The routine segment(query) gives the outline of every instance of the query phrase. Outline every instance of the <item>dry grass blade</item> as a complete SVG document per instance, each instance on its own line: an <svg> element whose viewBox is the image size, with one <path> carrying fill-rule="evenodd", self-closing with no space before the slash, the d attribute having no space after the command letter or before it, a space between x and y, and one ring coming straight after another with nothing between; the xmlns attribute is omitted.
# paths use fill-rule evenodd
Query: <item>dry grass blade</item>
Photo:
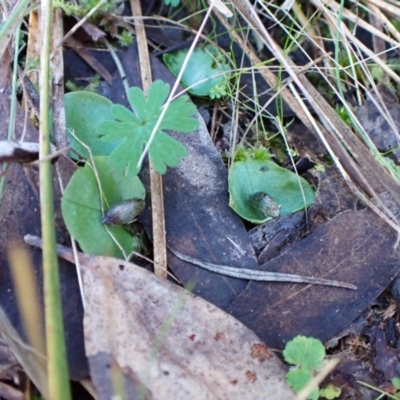
<svg viewBox="0 0 400 400"><path fill-rule="evenodd" d="M165 222L162 176L156 172L150 162L150 175L151 197L152 210L153 232L154 260L154 271L157 276L167 279L167 260ZM139 17L136 22L135 26L137 38L138 46L140 68L142 79L143 90L146 94L152 81L150 62L147 45L147 41L143 21L141 20L142 14L140 1L136 0L131 0L131 6L134 17Z"/></svg>
<svg viewBox="0 0 400 400"><path fill-rule="evenodd" d="M43 319L40 310L40 302L38 294L36 290L37 284L33 270L33 266L27 248L22 244L11 242L8 246L8 256L13 276L13 280L19 308L21 314L25 332L28 337L30 345L40 353L45 355L45 345L43 332L40 323Z"/></svg>
<svg viewBox="0 0 400 400"><path fill-rule="evenodd" d="M338 116L337 114L303 74L296 75L294 63L283 54L282 50L265 28L254 9L247 0L233 0L234 4L251 26L258 30L265 43L280 62L300 89L302 94L308 101L324 125L325 131L319 128L305 107L298 113L299 107L293 103L288 94L283 91L282 94L285 100L290 100L289 104L301 120L311 132L316 132L325 145L341 171L345 179L349 183L347 175L340 166L343 161L351 176L369 195L373 196L381 185L392 195L396 202L400 205L400 188L389 173L374 157L366 148L362 142ZM351 157L355 158L360 168L354 163ZM291 91L296 94L296 90L292 84ZM297 95L298 101L301 102L300 95ZM351 151L352 156L348 155L347 150ZM271 87L277 87L273 83Z"/></svg>
<svg viewBox="0 0 400 400"><path fill-rule="evenodd" d="M23 0L11 4L15 4L15 6L12 10L8 10L7 3L2 1L4 17L6 17L4 22L1 26L0 31L0 59L1 59L9 44L11 39L12 39L17 26L21 24L26 9L29 3L29 0Z"/></svg>
<svg viewBox="0 0 400 400"><path fill-rule="evenodd" d="M365 45L355 36L354 36L343 22L339 25L339 21L337 17L330 12L325 11L326 19L328 24L333 32L339 30L341 34L343 43L351 43L355 47L365 54L387 73L392 79L398 83L400 83L400 78L379 56L379 54L376 54ZM370 31L374 30L373 26L369 26ZM397 48L398 44L395 45Z"/></svg>
<svg viewBox="0 0 400 400"><path fill-rule="evenodd" d="M337 359L332 359L327 362L324 366L322 370L299 392L296 398L296 400L306 400L313 389L321 383L327 377L329 373L331 373L338 364L339 364L340 360L339 358L335 358Z"/></svg>
<svg viewBox="0 0 400 400"><path fill-rule="evenodd" d="M351 22L356 23L374 36L380 38L386 42L394 47L398 47L399 43L386 34L369 23L360 18L360 17L349 10L344 8L342 12L342 16ZM334 1L324 2L324 6L329 7L330 11L325 8L323 8L324 13L329 14L330 18L334 15L338 15L340 9L340 5ZM315 0L312 0L311 3L316 7L320 7L321 3ZM376 15L374 10L372 14ZM396 32L398 36L398 32L396 31Z"/></svg>
<svg viewBox="0 0 400 400"><path fill-rule="evenodd" d="M27 249L23 244L12 242L8 246L8 256L11 269L13 275L13 279L18 305L24 328L29 341L29 345L24 344L18 336L18 333L12 329L5 315L0 312L0 316L3 335L21 364L30 378L39 389L43 396L47 397L47 389L48 381L46 369L46 348L40 322L42 318L40 310L40 302L38 294L36 291L36 280L33 271L33 266Z"/></svg>
<svg viewBox="0 0 400 400"><path fill-rule="evenodd" d="M48 391L48 377L45 365L47 361L33 349L24 343L11 323L3 309L0 306L0 330L4 339L23 368L26 373L38 389L45 399L49 398Z"/></svg>
<svg viewBox="0 0 400 400"><path fill-rule="evenodd" d="M63 14L60 8L54 10L54 22L52 32L52 42L53 50L51 54L51 70L54 84L53 88L52 105L55 134L55 141L58 149L62 149L68 147L68 141L66 133L67 131L64 104L64 65L62 48L55 48L55 44L63 38Z"/></svg>
<svg viewBox="0 0 400 400"><path fill-rule="evenodd" d="M399 6L394 5L387 1L377 0L368 0L368 2L375 5L381 9L386 11L395 16L398 16L400 11L400 10Z"/></svg>

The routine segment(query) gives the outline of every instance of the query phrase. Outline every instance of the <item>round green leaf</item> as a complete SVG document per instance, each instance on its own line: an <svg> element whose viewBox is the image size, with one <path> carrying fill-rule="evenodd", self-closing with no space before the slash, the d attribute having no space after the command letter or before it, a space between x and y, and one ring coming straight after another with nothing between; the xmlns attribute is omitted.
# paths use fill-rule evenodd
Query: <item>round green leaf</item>
<svg viewBox="0 0 400 400"><path fill-rule="evenodd" d="M302 367L317 370L322 367L322 362L326 354L324 345L322 344L320 340L314 338L298 335L293 339L286 344L283 354L285 361L290 364L302 366Z"/></svg>
<svg viewBox="0 0 400 400"><path fill-rule="evenodd" d="M78 142L73 136L70 131L72 130L77 137L91 149L92 155L96 156L109 155L117 146L122 141L106 142L99 139L101 135L99 129L100 124L106 121L115 121L111 111L112 102L106 98L95 93L84 91L77 91L66 94L64 98L66 115L67 132L70 146L80 155L87 159L90 158L87 149ZM76 154L72 152L71 156L76 158Z"/></svg>
<svg viewBox="0 0 400 400"><path fill-rule="evenodd" d="M333 385L334 384L329 384L324 388L320 389L319 394L320 398L324 398L328 400L332 400L338 398L341 394L341 390L340 388Z"/></svg>
<svg viewBox="0 0 400 400"><path fill-rule="evenodd" d="M72 177L65 190L62 200L62 214L68 230L77 241L84 252L88 254L110 256L120 258L125 257L102 223L103 216L101 209L100 194L97 182L92 167L88 163L83 167L78 169ZM125 176L123 172L112 164L107 157L95 157L94 160L99 177L106 204L104 211L117 203L134 198L145 198L145 190L138 177ZM127 256L135 247L136 241L123 227L111 225L108 229L120 245Z"/></svg>
<svg viewBox="0 0 400 400"><path fill-rule="evenodd" d="M311 371L304 368L294 369L289 371L286 375L286 381L289 386L292 387L295 392L296 393L300 392L311 380L313 376ZM319 391L317 386L307 398L311 400L317 400L319 397Z"/></svg>
<svg viewBox="0 0 400 400"><path fill-rule="evenodd" d="M246 159L248 160L238 161L233 164L229 174L229 179L230 207L244 219L254 223L261 224L273 218L271 216L267 216L255 206L251 201L255 194L261 192L267 194L279 208L280 215L289 214L303 209L309 206L313 203L315 196L314 192L311 186L305 179L298 177L295 173L280 167L271 160L259 159Z"/></svg>
<svg viewBox="0 0 400 400"><path fill-rule="evenodd" d="M229 66L221 53L213 45L206 45L208 46L196 48L193 52L187 65L182 77L181 83L184 87L188 87L191 94L198 96L202 96L219 97L223 94L228 82L229 76L228 72ZM167 67L175 77L177 77L188 53L189 49L185 49L172 53L168 53L164 54L163 59Z"/></svg>

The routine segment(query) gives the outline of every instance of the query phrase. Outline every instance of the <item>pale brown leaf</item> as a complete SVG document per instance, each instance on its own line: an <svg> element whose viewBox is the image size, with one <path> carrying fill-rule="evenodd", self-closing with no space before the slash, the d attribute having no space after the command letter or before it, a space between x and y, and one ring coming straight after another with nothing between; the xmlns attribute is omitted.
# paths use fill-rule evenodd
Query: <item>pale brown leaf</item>
<svg viewBox="0 0 400 400"><path fill-rule="evenodd" d="M86 306L84 323L86 353L89 359L92 377L97 388L106 381L115 382L115 377L110 377L111 371L123 375L127 398L132 398L132 384L136 389L136 395L142 383L143 394L146 398L161 399L179 399L183 398L208 399L292 399L294 394L285 384L285 370L281 362L257 336L235 319L206 301L171 283L161 279L134 264L106 257L98 257L80 254L79 258L82 270L85 289ZM59 246L59 255L71 260L70 250ZM100 400L110 395L103 390L98 393Z"/></svg>

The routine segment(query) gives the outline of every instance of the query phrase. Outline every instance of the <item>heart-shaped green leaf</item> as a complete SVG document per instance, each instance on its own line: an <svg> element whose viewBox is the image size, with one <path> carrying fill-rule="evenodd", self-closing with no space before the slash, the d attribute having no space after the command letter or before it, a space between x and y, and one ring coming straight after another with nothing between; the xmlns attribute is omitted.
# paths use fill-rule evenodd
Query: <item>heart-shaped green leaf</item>
<svg viewBox="0 0 400 400"><path fill-rule="evenodd" d="M83 251L90 254L125 258L135 247L137 241L122 226L110 226L106 228L102 222L104 216L101 209L99 186L90 163L86 163L86 165L75 172L65 190L62 200L62 214L69 232L78 242ZM95 157L94 162L101 184L102 191L105 201L105 211L110 207L120 202L134 198L145 198L145 190L138 177L125 176L121 170L115 167L107 157Z"/></svg>
<svg viewBox="0 0 400 400"><path fill-rule="evenodd" d="M254 197L261 193L266 194L276 205L275 210L279 208L280 215L289 214L303 209L309 206L313 203L315 196L314 192L310 184L304 179L298 176L294 173L279 166L269 159L249 159L234 162L229 174L229 179L230 207L244 219L257 224L263 223L271 219L276 215L264 213L254 203Z"/></svg>
<svg viewBox="0 0 400 400"><path fill-rule="evenodd" d="M223 54L213 45L205 45L207 46L197 48L193 51L182 77L181 84L185 87L189 88L188 91L195 96L208 96L212 98L219 98L225 95L229 79L229 67ZM168 53L164 54L163 59L167 67L173 75L177 77L188 53L189 49L185 49L172 53Z"/></svg>
<svg viewBox="0 0 400 400"><path fill-rule="evenodd" d="M71 133L70 131L91 149L92 155L96 156L109 155L121 141L105 142L100 139L99 125L106 121L115 120L111 111L112 102L106 98L95 93L84 91L77 91L66 94L64 99L66 115L67 131L70 147L87 160L89 156L87 149L79 143ZM76 158L76 154L71 152L71 156Z"/></svg>

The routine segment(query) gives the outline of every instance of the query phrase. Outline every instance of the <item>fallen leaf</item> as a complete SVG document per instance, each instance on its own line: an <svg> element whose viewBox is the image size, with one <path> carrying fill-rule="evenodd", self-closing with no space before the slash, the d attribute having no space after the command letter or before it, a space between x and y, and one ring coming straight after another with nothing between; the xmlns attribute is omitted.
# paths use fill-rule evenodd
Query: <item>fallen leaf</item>
<svg viewBox="0 0 400 400"><path fill-rule="evenodd" d="M367 92L367 98L364 104L356 110L355 114L372 141L380 151L385 152L393 149L393 156L398 164L400 159L399 142L398 136L392 126L398 127L400 124L400 108L398 102L397 96L390 91L385 85L381 84L377 87L379 94L374 91Z"/></svg>
<svg viewBox="0 0 400 400"><path fill-rule="evenodd" d="M263 399L268 398L288 400L295 396L285 383L285 369L282 363L267 346L258 339L256 335L231 316L211 304L183 289L131 263L112 258L86 255L79 252L79 257L85 289L85 346L95 387L106 381L113 382L111 373L122 374L138 392L146 393L154 399L210 398L215 399ZM58 255L72 262L74 258L71 250L58 245ZM108 394L98 390L99 399L110 399ZM35 239L25 238L28 243L33 244ZM133 398L132 392L126 392L127 398Z"/></svg>
<svg viewBox="0 0 400 400"><path fill-rule="evenodd" d="M272 283L267 286L251 281L245 291L241 293L227 310L255 332L263 340L274 348L282 348L286 342L298 334L315 337L325 341L352 321L384 290L399 271L400 251L393 248L397 237L391 228L369 209L361 211L348 210L339 214L307 237L291 246L282 254L266 263L261 268L266 270L300 274L340 280L355 284L359 290L353 291L333 289L320 286L309 286Z"/></svg>

